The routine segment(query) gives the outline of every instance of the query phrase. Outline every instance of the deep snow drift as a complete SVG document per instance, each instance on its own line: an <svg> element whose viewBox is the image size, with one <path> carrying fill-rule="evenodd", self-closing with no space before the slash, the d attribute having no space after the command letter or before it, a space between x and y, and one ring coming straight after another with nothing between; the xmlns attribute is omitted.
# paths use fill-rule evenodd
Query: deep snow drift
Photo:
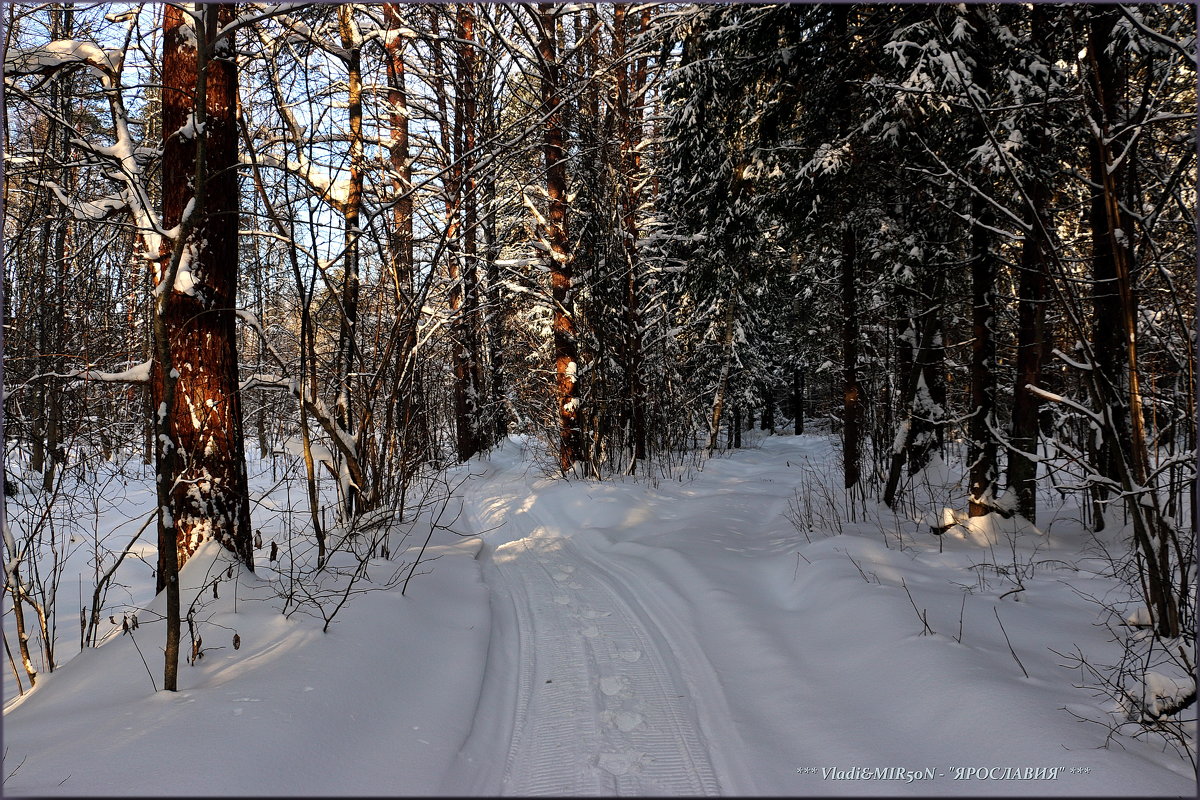
<svg viewBox="0 0 1200 800"><path fill-rule="evenodd" d="M1197 785L1189 764L1158 742L1123 738L1106 748L1103 723L1107 706L1056 653L1082 652L1098 665L1113 657L1099 607L1085 598L1111 593L1116 584L1083 556L1086 534L1067 508L1049 511L1040 530L1012 521L962 524L935 538L925 522L903 520L872 503L847 510L831 439L810 435L754 438L753 447L715 458L679 480L564 481L541 476L519 438L456 471L465 507L450 531L438 530L404 597L399 586L353 594L324 634L319 613L279 614L292 583L263 547L254 574L234 571L213 599L212 582L229 573L223 552L211 546L185 568L185 599L204 597L194 618L205 655L180 669L180 692L160 693L162 624L148 569L154 549L147 545L118 573L141 622L130 636L116 628L103 644L73 658L21 699L7 675L3 765L6 795L783 794L1193 795ZM299 491L288 497L260 482L255 524L268 540L304 526ZM371 558L354 591L405 573L425 538L418 524L408 539ZM113 526L150 508L148 486L96 524ZM72 620L79 587L63 583L58 614ZM334 604L338 582L321 589Z"/></svg>

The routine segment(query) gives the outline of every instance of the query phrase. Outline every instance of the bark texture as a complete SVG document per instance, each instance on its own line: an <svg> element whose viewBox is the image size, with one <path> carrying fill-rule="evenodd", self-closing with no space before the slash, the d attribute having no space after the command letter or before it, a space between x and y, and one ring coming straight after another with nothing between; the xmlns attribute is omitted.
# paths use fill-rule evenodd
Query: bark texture
<svg viewBox="0 0 1200 800"><path fill-rule="evenodd" d="M182 224L182 253L175 253L166 239L153 280L160 293L159 344L150 375L157 430L155 447L161 491L168 505L160 531L157 589L162 590L173 566L182 567L203 542L212 538L238 555L248 568L253 570L252 540L243 440L235 330L238 253L238 207L236 119L236 70L230 41L212 42L218 27L233 20L233 5L220 5L205 15L207 29L198 38L187 15L175 6L165 6L163 74L163 224L168 229ZM199 82L196 38L208 42L210 55L199 68L207 72ZM163 287L175 259L179 261L172 285ZM198 94L206 99L202 114L196 114ZM197 118L204 117L198 136ZM174 555L177 565L165 563Z"/></svg>
<svg viewBox="0 0 1200 800"><path fill-rule="evenodd" d="M582 456L579 426L579 354L575 327L572 289L573 273L567 223L567 172L563 112L560 95L560 66L557 53L556 4L543 3L538 6L539 43L538 48L541 71L541 111L544 121L544 154L548 203L546 235L550 249L551 292L554 306L552 324L555 371L555 397L558 420L560 470L565 475Z"/></svg>

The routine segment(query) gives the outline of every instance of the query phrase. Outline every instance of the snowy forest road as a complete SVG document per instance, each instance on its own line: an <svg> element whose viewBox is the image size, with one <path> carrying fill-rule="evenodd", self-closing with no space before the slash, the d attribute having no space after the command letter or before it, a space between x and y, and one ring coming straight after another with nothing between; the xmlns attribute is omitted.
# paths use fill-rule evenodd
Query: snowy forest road
<svg viewBox="0 0 1200 800"><path fill-rule="evenodd" d="M737 761L722 684L695 638L655 592L634 589L645 586L645 577L570 534L590 526L567 508L537 509L538 502L508 509L496 490L504 471L481 482L489 497L474 496L472 506L491 510L472 521L481 531L500 517L505 521L504 542L484 549L484 576L493 593L493 634L475 726L452 773L447 791L471 794L549 795L719 795L747 790L743 767Z"/></svg>
<svg viewBox="0 0 1200 800"><path fill-rule="evenodd" d="M457 738L438 795L742 796L1011 794L1017 783L958 779L957 766L1020 766L1052 773L1036 790L1053 795L1145 794L1144 786L1192 786L1193 776L1153 748L1120 755L1096 748L1100 741L1061 708L1085 709L1055 650L1092 630L1075 589L1051 571L1029 588L1034 602L1001 600L1010 587L998 580L963 588L1011 529L987 528L934 542L921 522L901 519L875 506L849 511L825 481L828 474L840 493L840 477L827 467L840 456L832 436L763 436L748 449L706 461L699 472L659 481L614 478L600 482L544 478L530 445L517 436L469 467L460 533L482 537L479 570L490 596L491 622L484 670L463 692L473 721ZM1028 531L1027 553L1063 564L1078 545L1067 537ZM856 765L893 771L878 779L838 778ZM797 527L807 507L812 513L812 530ZM1014 645L1030 677L1013 663Z"/></svg>

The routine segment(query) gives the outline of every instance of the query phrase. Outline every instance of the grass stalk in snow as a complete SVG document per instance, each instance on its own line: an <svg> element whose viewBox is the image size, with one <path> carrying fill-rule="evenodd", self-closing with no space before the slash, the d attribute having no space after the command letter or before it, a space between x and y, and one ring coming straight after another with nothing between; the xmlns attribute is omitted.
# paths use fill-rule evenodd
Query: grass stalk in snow
<svg viewBox="0 0 1200 800"><path fill-rule="evenodd" d="M936 632L929 626L928 619L928 614L927 610L922 611L916 604L903 578L902 577L901 583L919 620L922 624L924 629L921 635L931 635Z"/></svg>
<svg viewBox="0 0 1200 800"><path fill-rule="evenodd" d="M1009 650L1013 658L1021 669L1026 678L1030 677L1027 671L1017 655L1012 645L1007 633L999 616L997 608L992 607L1003 634Z"/></svg>

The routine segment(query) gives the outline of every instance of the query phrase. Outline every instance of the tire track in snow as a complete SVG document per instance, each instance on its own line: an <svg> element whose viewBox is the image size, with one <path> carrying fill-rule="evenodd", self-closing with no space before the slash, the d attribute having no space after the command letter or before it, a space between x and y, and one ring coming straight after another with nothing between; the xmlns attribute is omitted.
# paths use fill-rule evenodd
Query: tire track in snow
<svg viewBox="0 0 1200 800"><path fill-rule="evenodd" d="M722 791L691 700L694 696L666 639L643 610L617 592L597 564L563 538L527 538L501 545L493 555L495 573L515 605L519 642L519 675L512 738L505 762L504 794L717 795Z"/></svg>
<svg viewBox="0 0 1200 800"><path fill-rule="evenodd" d="M682 673L675 653L665 644L661 633L641 608L636 609L618 593L595 562L588 563L569 541L564 540L564 550L571 552L576 562L590 566L585 575L606 595L613 612L606 611L597 627L612 629L611 635L592 638L601 692L608 699L602 717L617 749L624 745L629 753L642 755L636 762L640 769L634 777L621 772L625 764L617 758L607 767L615 773L618 794L721 794L721 787L714 770L709 749L690 699L695 695ZM632 641L621 639L631 634Z"/></svg>
<svg viewBox="0 0 1200 800"><path fill-rule="evenodd" d="M516 611L518 645L518 676L517 699L511 739L505 763L503 794L529 795L603 794L601 778L577 757L581 751L588 752L598 747L598 732L584 704L588 688L587 675L572 667L583 662L586 656L583 642L555 601L556 586L542 567L517 566L506 557L524 542L518 541L502 546L492 558Z"/></svg>
<svg viewBox="0 0 1200 800"><path fill-rule="evenodd" d="M653 641L649 651L668 654L673 686L687 692L687 723L703 745L707 761L722 792L737 795L756 794L755 784L745 765L747 759L722 684L712 663L691 632L691 627L664 600L664 596L633 588L655 582L649 574L641 574L626 564L597 552L591 547L565 540L578 562L590 565L589 574L604 585L631 614L647 623L642 629ZM653 606L648 606L645 600L653 600Z"/></svg>

